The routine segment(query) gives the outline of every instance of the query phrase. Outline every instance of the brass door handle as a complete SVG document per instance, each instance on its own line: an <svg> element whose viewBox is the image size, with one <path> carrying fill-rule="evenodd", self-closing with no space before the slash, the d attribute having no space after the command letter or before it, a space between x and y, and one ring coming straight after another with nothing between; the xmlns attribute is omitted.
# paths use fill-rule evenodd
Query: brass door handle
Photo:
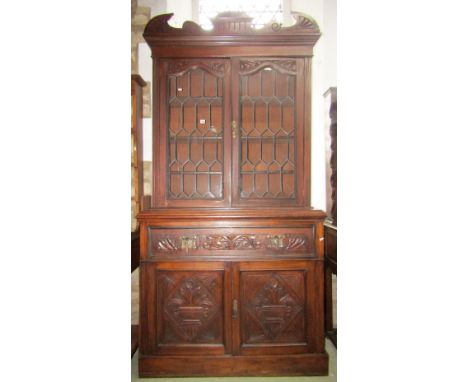
<svg viewBox="0 0 468 382"><path fill-rule="evenodd" d="M234 121L233 120L231 124L232 132L232 138L235 139L236 139L237 135L237 124L235 120Z"/></svg>

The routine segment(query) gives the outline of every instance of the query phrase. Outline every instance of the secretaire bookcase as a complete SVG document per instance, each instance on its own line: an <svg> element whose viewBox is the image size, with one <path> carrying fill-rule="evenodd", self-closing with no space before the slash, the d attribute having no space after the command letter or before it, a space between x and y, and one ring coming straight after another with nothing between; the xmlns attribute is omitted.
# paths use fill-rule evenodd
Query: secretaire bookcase
<svg viewBox="0 0 468 382"><path fill-rule="evenodd" d="M213 29L209 32L192 22L185 22L182 28L174 28L167 23L173 14L157 15L145 26L144 37L151 48L153 61L153 191L151 208L138 214L140 226L140 331L139 375L146 376L318 375L328 373L328 357L324 349L323 252L323 221L326 213L310 208L311 109L311 63L313 47L320 35L316 22L304 15L295 13L296 23L288 28L274 23L259 29L252 26L252 19L243 13L220 13L213 21Z"/></svg>

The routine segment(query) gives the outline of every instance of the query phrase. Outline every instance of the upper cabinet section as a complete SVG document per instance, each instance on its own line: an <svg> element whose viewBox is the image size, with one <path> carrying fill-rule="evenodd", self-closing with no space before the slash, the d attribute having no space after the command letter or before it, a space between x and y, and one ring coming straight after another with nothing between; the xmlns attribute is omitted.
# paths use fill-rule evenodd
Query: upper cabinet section
<svg viewBox="0 0 468 382"><path fill-rule="evenodd" d="M208 32L193 22L186 22L182 28L174 28L167 23L172 14L156 16L146 26L144 36L151 48L154 62L153 101L153 194L152 207L206 207L229 208L242 207L263 208L267 206L284 207L310 206L310 137L311 101L310 97L312 48L320 35L316 22L304 15L295 14L296 24L286 28L276 24L270 24L261 29L254 29L251 24L252 18L240 13L221 13L213 21L214 29Z"/></svg>
<svg viewBox="0 0 468 382"><path fill-rule="evenodd" d="M252 18L242 13L236 12L225 12L219 14L213 20L213 30L208 31L203 29L197 24L187 20L181 28L175 28L167 24L173 14L167 14L159 15L150 20L145 29L143 36L150 46L154 57L217 57L248 56L312 56L312 50L320 35L319 29L315 21L308 16L300 13L293 13L296 23L288 28L276 23L268 24L259 30L252 26Z"/></svg>

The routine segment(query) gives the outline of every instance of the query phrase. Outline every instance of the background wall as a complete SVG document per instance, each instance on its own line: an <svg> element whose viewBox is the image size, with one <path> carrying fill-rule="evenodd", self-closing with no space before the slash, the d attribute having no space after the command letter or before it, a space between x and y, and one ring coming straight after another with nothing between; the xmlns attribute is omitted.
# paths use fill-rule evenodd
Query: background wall
<svg viewBox="0 0 468 382"><path fill-rule="evenodd" d="M285 4L284 8L310 15L316 20L323 34L314 48L312 72L312 171L311 181L313 185L312 190L312 205L317 208L326 209L325 146L325 129L328 119L328 111L325 104L323 95L331 86L337 86L336 61L336 0L285 0L289 4ZM135 14L139 17L137 21L145 24L149 18L161 13L175 13L169 24L180 28L185 20L193 20L193 3L196 8L197 0L138 0L135 8L136 12L132 13L132 27L135 31ZM131 34L136 50L137 62L132 68L133 72L140 74L148 83L147 92L151 91L152 68L150 50L141 37L133 36L140 32L138 30ZM152 146L151 115L148 92L147 103L145 107L143 126L144 144L143 153L146 169L150 169L150 163L152 159ZM149 177L145 181L145 190L150 189L150 181ZM146 21L141 15L147 15ZM284 25L289 25L287 20Z"/></svg>

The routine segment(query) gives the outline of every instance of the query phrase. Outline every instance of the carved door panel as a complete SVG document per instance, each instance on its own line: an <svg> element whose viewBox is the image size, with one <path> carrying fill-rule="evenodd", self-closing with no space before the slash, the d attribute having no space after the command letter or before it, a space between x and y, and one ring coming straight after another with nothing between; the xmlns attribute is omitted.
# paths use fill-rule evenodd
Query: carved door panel
<svg viewBox="0 0 468 382"><path fill-rule="evenodd" d="M292 354L318 350L321 345L319 339L321 330L316 321L320 321L321 285L313 285L322 262L304 261L292 261L288 262L239 262L239 272L235 274L235 283L238 287L234 299L238 299L237 307L238 313L233 317L234 333L234 341L233 345L236 353L244 355L255 354Z"/></svg>
<svg viewBox="0 0 468 382"><path fill-rule="evenodd" d="M148 325L152 328L149 332L152 337L148 341L148 354L221 354L230 352L231 335L230 330L230 323L225 320L225 310L230 308L223 303L230 297L230 291L225 287L229 281L229 269L225 269L223 263L214 262L206 263L191 263L158 263L154 270L153 286L154 290L150 299L154 309L149 313Z"/></svg>
<svg viewBox="0 0 468 382"><path fill-rule="evenodd" d="M303 203L304 175L303 167L304 163L304 62L300 59L265 58L261 59L247 58L233 59L233 79L232 83L233 93L233 122L232 126L233 140L233 205L297 205Z"/></svg>
<svg viewBox="0 0 468 382"><path fill-rule="evenodd" d="M160 90L159 131L155 138L155 147L157 151L154 163L160 163L154 184L154 194L157 205L174 206L226 206L230 199L230 134L225 134L230 121L230 62L226 59L175 59L173 60L163 60L159 69Z"/></svg>

